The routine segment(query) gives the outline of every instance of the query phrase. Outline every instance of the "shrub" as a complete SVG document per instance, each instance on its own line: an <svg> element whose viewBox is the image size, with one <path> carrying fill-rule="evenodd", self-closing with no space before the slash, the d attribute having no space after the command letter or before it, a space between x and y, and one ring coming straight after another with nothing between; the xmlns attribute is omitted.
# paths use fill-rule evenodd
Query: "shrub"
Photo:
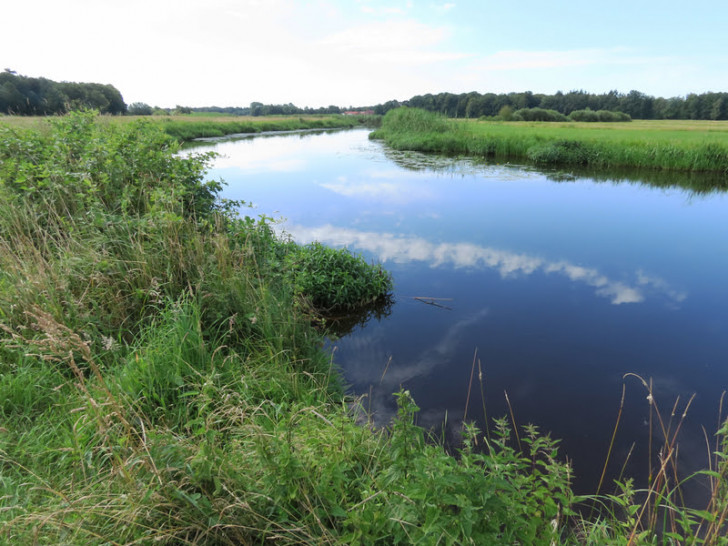
<svg viewBox="0 0 728 546"><path fill-rule="evenodd" d="M585 109L583 110L575 110L569 114L569 119L573 121L584 122L622 122L631 121L631 117L627 113L602 110L594 111L590 109Z"/></svg>
<svg viewBox="0 0 728 546"><path fill-rule="evenodd" d="M513 121L529 121L552 122L564 122L569 120L566 116L554 110L538 108L526 108L517 110L513 114Z"/></svg>
<svg viewBox="0 0 728 546"><path fill-rule="evenodd" d="M334 249L318 243L295 248L287 257L287 273L294 287L295 292L307 298L318 311L325 313L353 310L386 298L392 288L392 280L390 275L380 267L370 265L360 256L353 255L346 249Z"/></svg>

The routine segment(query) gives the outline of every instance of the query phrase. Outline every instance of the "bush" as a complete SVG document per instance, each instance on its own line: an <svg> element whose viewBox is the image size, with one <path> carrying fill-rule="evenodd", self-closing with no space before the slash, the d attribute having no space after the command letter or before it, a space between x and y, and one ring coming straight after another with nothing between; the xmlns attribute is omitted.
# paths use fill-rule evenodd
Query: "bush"
<svg viewBox="0 0 728 546"><path fill-rule="evenodd" d="M287 257L287 273L294 287L295 292L307 298L319 312L326 313L341 311L348 311L374 303L387 297L392 288L392 277L380 267L368 264L362 257L353 255L346 249L334 249L318 243L295 248Z"/></svg>
<svg viewBox="0 0 728 546"><path fill-rule="evenodd" d="M154 112L153 108L149 105L145 103L140 102L131 103L128 107L127 112L129 115L142 116L152 115Z"/></svg>
<svg viewBox="0 0 728 546"><path fill-rule="evenodd" d="M551 122L564 122L569 120L566 116L554 110L538 108L526 108L517 110L513 114L512 121L528 121Z"/></svg>
<svg viewBox="0 0 728 546"><path fill-rule="evenodd" d="M629 115L622 112L617 112L602 110L594 111L590 109L583 110L578 110L574 111L569 114L569 119L573 121L582 122L624 122L631 121L631 117Z"/></svg>

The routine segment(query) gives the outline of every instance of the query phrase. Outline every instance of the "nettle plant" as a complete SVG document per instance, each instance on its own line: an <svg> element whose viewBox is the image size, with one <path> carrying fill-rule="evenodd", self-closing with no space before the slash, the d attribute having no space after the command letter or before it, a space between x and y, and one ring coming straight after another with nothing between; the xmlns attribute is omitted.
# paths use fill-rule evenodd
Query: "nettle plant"
<svg viewBox="0 0 728 546"><path fill-rule="evenodd" d="M317 311L323 314L354 311L387 298L391 292L393 284L391 275L380 266L368 263L363 257L353 254L345 248L339 249L331 248L316 242L308 245L294 247L287 257L287 273L291 278L295 292L309 301Z"/></svg>

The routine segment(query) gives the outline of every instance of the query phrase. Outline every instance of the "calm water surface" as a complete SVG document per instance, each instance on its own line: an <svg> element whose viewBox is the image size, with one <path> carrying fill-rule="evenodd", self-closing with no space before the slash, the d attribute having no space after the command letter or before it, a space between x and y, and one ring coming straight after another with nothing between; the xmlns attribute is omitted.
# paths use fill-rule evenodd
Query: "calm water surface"
<svg viewBox="0 0 728 546"><path fill-rule="evenodd" d="M631 372L653 381L656 400L667 420L678 396L678 417L691 394L696 393L681 435L680 456L686 471L706 465L706 447L701 425L711 434L716 430L721 393L728 385L728 221L728 198L725 194L695 195L683 189L657 189L642 184L574 177L564 182L530 168L507 165L478 165L473 162L394 152L369 139L365 129L331 133L311 133L211 142L202 147L222 154L209 174L228 183L223 196L255 204L257 213L284 218L283 228L301 242L317 240L333 246L345 246L383 264L394 275L396 301L388 317L370 322L335 342L335 357L353 393L365 394L364 404L382 424L396 412L393 391L409 388L421 409L419 424L456 431L463 418L474 358L481 368L485 411L476 367L467 416L485 427L485 418L507 415L506 391L519 424L533 423L562 441L561 450L574 464L577 492L595 491L619 407L623 382L626 386L625 408L609 473L617 475L633 443L635 447L625 470L634 477L646 474L649 412L647 392L637 379L623 376ZM439 298L431 305L414 298Z"/></svg>

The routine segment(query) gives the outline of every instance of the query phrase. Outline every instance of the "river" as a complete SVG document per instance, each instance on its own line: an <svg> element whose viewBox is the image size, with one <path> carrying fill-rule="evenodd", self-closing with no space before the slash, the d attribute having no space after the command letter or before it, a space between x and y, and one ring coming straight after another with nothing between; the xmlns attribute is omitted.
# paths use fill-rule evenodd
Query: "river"
<svg viewBox="0 0 728 546"><path fill-rule="evenodd" d="M594 492L606 459L625 384L624 406L608 471L608 481L623 472L643 482L647 472L651 429L653 465L663 438L654 415L651 428L648 391L634 374L653 384L654 402L673 431L691 395L696 394L681 428L679 458L684 473L707 466L706 430L711 443L718 424L721 394L728 385L728 196L718 192L699 194L685 189L658 187L601 174L599 180L579 175L540 171L526 166L493 164L391 151L360 129L227 139L202 143L196 150L220 153L209 175L227 182L222 196L254 204L252 212L282 219L280 227L300 242L320 241L331 246L344 246L384 265L395 277L395 302L389 311L331 343L335 359L351 392L359 395L377 423L386 425L396 409L393 391L409 389L421 410L417 421L453 442L465 414L485 429L487 420L512 413L519 426L532 423L561 441L559 453L573 462L576 492ZM669 418L677 399L676 416Z"/></svg>

